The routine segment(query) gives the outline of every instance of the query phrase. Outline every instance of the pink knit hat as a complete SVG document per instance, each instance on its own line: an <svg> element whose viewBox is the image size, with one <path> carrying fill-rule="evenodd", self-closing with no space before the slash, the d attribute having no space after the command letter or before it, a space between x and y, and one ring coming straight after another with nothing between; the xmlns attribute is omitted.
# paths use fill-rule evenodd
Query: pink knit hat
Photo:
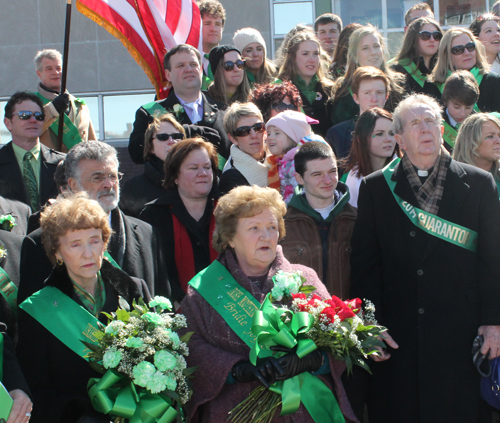
<svg viewBox="0 0 500 423"><path fill-rule="evenodd" d="M266 123L266 131L271 126L275 126L280 129L297 144L305 137L311 134L311 128L309 123L318 123L318 121L311 122L309 118L304 114L300 112L290 110L286 110L272 118Z"/></svg>

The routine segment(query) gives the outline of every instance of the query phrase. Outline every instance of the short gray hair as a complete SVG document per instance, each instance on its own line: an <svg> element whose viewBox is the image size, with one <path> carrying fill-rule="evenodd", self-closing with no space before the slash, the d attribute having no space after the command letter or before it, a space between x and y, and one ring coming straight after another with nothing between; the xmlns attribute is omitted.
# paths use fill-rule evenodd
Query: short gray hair
<svg viewBox="0 0 500 423"><path fill-rule="evenodd" d="M109 158L116 162L117 167L119 164L117 156L117 152L115 148L103 142L93 140L95 141L88 141L79 143L69 150L65 159L65 170L67 179L73 178L80 182L80 174L79 163L83 160L94 160L102 163L107 161Z"/></svg>
<svg viewBox="0 0 500 423"><path fill-rule="evenodd" d="M442 109L438 102L433 98L429 96L422 94L414 94L409 96L399 103L393 113L393 129L395 133L401 135L404 131L404 126L405 122L403 120L402 115L405 110L414 106L423 105L427 106L433 110L437 122L441 123L442 119Z"/></svg>
<svg viewBox="0 0 500 423"><path fill-rule="evenodd" d="M224 117L224 128L227 134L234 136L233 132L237 127L239 120L244 117L250 116L254 116L258 118L263 122L263 117L261 112L257 106L253 103L249 102L245 103L234 102L226 111Z"/></svg>
<svg viewBox="0 0 500 423"><path fill-rule="evenodd" d="M35 56L34 60L35 64L35 67L37 71L41 71L42 69L42 60L45 58L52 60L59 60L62 64L62 56L60 52L54 49L43 49L45 50L38 51Z"/></svg>

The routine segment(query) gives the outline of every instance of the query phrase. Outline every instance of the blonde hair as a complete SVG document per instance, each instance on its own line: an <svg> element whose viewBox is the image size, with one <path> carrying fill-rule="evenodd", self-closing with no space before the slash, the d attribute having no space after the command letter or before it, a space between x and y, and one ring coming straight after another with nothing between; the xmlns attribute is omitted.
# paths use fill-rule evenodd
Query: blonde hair
<svg viewBox="0 0 500 423"><path fill-rule="evenodd" d="M86 229L100 229L102 233L102 238L105 250L112 232L109 222L109 217L96 200L91 200L86 192L79 192L66 198L59 198L44 209L41 213L40 225L42 229L42 242L46 253L52 263L56 263L56 253L60 245L60 239L71 231Z"/></svg>
<svg viewBox="0 0 500 423"><path fill-rule="evenodd" d="M284 52L284 59L278 74L278 79L284 80L288 79L294 81L298 74L296 62L297 53L301 43L307 41L311 41L317 44L320 55L320 60L317 74L319 81L323 86L327 94L331 94L331 90L333 87L333 82L327 77L329 64L321 59L322 51L321 45L315 34L310 31L302 31L295 34L289 41L288 46Z"/></svg>
<svg viewBox="0 0 500 423"><path fill-rule="evenodd" d="M234 132L237 127L239 122L241 118L249 116L254 116L258 118L263 122L263 117L261 112L255 104L250 102L244 103L234 102L225 112L223 121L225 133L232 135L234 138Z"/></svg>
<svg viewBox="0 0 500 423"><path fill-rule="evenodd" d="M182 125L178 123L174 116L170 113L166 113L153 117L153 121L149 124L146 130L144 137L144 152L143 156L145 161L150 160L154 154L153 153L153 139L160 127L161 122L166 122L172 124L178 132L182 133L185 139L186 134L184 129Z"/></svg>
<svg viewBox="0 0 500 423"><path fill-rule="evenodd" d="M451 50L451 45L454 38L461 35L467 35L476 46L476 62L475 66L480 69L480 73L483 74L490 72L490 66L486 59L484 45L473 35L471 31L465 28L457 27L451 27L444 35L442 40L441 40L438 52L438 59L432 72L428 77L428 81L435 83L444 83L448 76L448 72L452 72L456 70L453 64Z"/></svg>
<svg viewBox="0 0 500 423"><path fill-rule="evenodd" d="M468 116L460 126L457 136L452 157L456 160L471 165L476 166L477 151L483 141L482 126L484 122L493 122L500 130L500 119L488 113L478 113ZM496 180L500 180L500 161L496 160L493 164L492 172Z"/></svg>
<svg viewBox="0 0 500 423"><path fill-rule="evenodd" d="M238 223L240 218L245 218L255 216L268 208L278 220L279 241L285 236L285 226L283 218L287 210L286 205L278 191L272 188L262 188L255 185L253 186L240 186L233 189L227 194L221 197L214 211L215 221L215 230L213 236L213 246L216 251L220 253L224 252L235 235L237 230Z"/></svg>

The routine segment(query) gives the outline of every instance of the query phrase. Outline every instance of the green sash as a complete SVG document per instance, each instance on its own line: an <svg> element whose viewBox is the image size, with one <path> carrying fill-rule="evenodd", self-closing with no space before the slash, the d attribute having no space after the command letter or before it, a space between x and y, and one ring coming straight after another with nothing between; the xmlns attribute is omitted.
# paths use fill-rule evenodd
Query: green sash
<svg viewBox="0 0 500 423"><path fill-rule="evenodd" d="M444 130L443 134L443 138L446 143L451 147L454 148L457 135L457 130L455 129L451 126L445 121L443 121Z"/></svg>
<svg viewBox="0 0 500 423"><path fill-rule="evenodd" d="M122 270L118 263L113 259L108 251L105 251L104 256L113 266L121 270Z"/></svg>
<svg viewBox="0 0 500 423"><path fill-rule="evenodd" d="M408 58L400 61L399 60L399 65L401 65L418 84L423 88L427 79L427 77L423 75L414 62Z"/></svg>
<svg viewBox="0 0 500 423"><path fill-rule="evenodd" d="M216 259L212 264L195 276L189 283L221 316L235 333L248 345L251 350L255 348L256 335L252 331L254 316L261 306L259 302L233 278L229 271ZM306 372L281 383L279 382L271 387L272 391L283 396L282 416L296 411L301 401L316 423L341 423L345 421L339 408L335 397L328 387L318 378ZM265 350L258 355L262 357L271 355L273 351ZM290 404L288 410L285 404Z"/></svg>
<svg viewBox="0 0 500 423"><path fill-rule="evenodd" d="M76 303L76 302L56 288L51 286L47 286L34 294L23 302L19 307L29 314L64 344L74 352L88 362L86 355L89 351L81 341L91 342L97 344L97 339L92 335L98 330L99 324L98 320L84 308Z"/></svg>
<svg viewBox="0 0 500 423"><path fill-rule="evenodd" d="M17 317L17 299L18 289L14 283L11 280L9 276L4 269L0 267L0 292L7 302L13 313Z"/></svg>
<svg viewBox="0 0 500 423"><path fill-rule="evenodd" d="M455 245L476 253L477 245L478 233L474 231L459 225L453 223L413 206L399 197L394 191L396 184L391 178L396 166L400 161L398 157L383 169L383 174L396 201L403 211L413 224L429 234Z"/></svg>
<svg viewBox="0 0 500 423"><path fill-rule="evenodd" d="M480 73L480 69L476 67L473 67L470 71L470 72L474 77L478 85L478 87L481 83L482 79L484 75ZM436 84L442 95L444 87L444 83L441 84L437 83ZM479 113L481 112L476 103L474 106L474 110ZM452 72L448 70L448 76L450 76Z"/></svg>
<svg viewBox="0 0 500 423"><path fill-rule="evenodd" d="M167 113L168 111L156 101L152 102L142 106L149 114L153 116L157 114ZM222 171L227 161L227 160L218 153L218 169Z"/></svg>
<svg viewBox="0 0 500 423"><path fill-rule="evenodd" d="M63 142L66 147L70 150L73 146L83 141L82 140L78 129L64 112L64 118L63 122L64 127L63 132ZM54 122L50 127L50 128L57 137L58 133L59 123L60 119L58 117ZM34 93L39 97L45 106L47 104L51 102L51 100L45 98L38 92ZM75 112L76 115L76 109Z"/></svg>

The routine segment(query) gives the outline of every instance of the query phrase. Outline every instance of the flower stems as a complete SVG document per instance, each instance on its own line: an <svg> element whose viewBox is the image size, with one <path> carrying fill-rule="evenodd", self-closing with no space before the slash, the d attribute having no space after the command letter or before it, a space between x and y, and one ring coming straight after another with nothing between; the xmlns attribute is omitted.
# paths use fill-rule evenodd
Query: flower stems
<svg viewBox="0 0 500 423"><path fill-rule="evenodd" d="M247 399L246 399L228 413L230 414L229 420L234 423L270 423L272 420L278 408L281 404L281 395L272 392L261 386L259 386L251 392Z"/></svg>

